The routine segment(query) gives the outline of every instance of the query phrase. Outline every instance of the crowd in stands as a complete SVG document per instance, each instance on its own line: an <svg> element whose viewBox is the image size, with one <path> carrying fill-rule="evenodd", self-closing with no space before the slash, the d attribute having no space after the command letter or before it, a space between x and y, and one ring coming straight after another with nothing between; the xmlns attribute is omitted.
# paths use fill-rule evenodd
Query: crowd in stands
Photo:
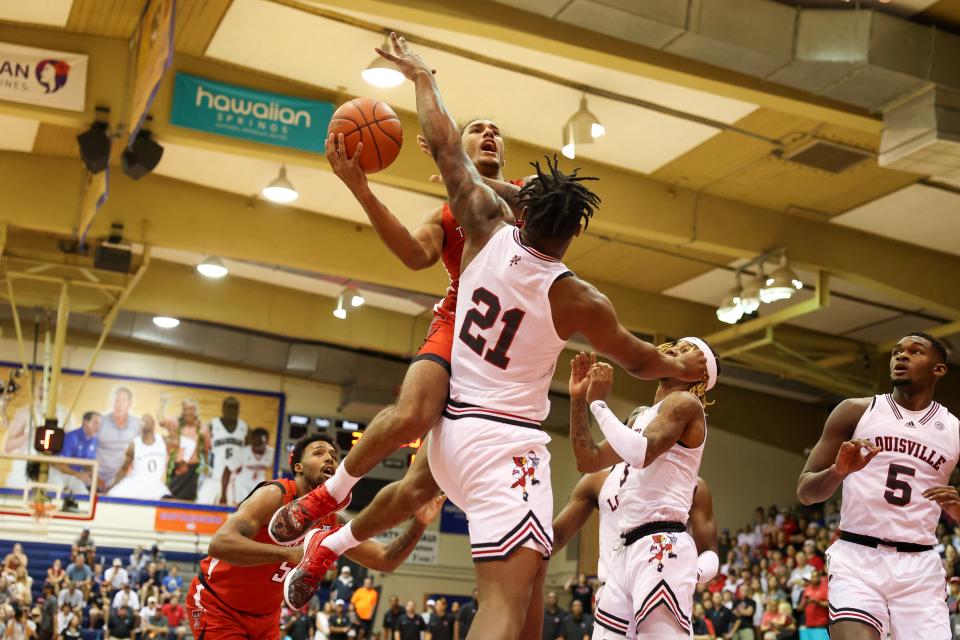
<svg viewBox="0 0 960 640"><path fill-rule="evenodd" d="M54 559L47 571L41 594L34 599L33 582L27 572L29 560L18 543L4 559L0 577L0 637L4 640L51 640L88 638L178 640L190 637L183 600L185 584L176 565L168 565L163 552L155 544L148 552L138 547L126 558L114 557L106 571L96 559L96 545L88 530L84 530L73 545L68 557Z"/></svg>

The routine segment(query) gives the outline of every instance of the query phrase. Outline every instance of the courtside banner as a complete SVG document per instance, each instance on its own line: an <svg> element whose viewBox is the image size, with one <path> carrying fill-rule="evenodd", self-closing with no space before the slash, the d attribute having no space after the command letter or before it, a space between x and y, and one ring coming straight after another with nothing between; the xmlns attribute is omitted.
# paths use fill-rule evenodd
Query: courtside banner
<svg viewBox="0 0 960 640"><path fill-rule="evenodd" d="M171 124L206 132L247 140L319 153L324 153L327 128L335 106L329 102L292 97L217 82L183 73L176 73L170 120Z"/></svg>
<svg viewBox="0 0 960 640"><path fill-rule="evenodd" d="M211 534L215 533L230 514L220 511L207 511L195 509L189 509L166 507L156 507L155 524L155 530L160 531Z"/></svg>
<svg viewBox="0 0 960 640"><path fill-rule="evenodd" d="M84 111L88 55L0 43L0 100L16 102L75 111Z"/></svg>

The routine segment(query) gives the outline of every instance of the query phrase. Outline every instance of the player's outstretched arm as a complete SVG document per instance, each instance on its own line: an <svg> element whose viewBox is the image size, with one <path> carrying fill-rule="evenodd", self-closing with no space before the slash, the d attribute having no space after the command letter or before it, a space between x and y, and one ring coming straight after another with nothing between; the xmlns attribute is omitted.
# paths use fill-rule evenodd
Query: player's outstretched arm
<svg viewBox="0 0 960 640"><path fill-rule="evenodd" d="M506 204L482 180L475 166L463 149L459 132L441 97L433 72L417 54L413 53L404 38L391 33L392 53L377 49L378 54L397 65L400 71L415 84L419 123L446 187L451 209L457 221L463 228L469 241L484 242L500 224Z"/></svg>
<svg viewBox="0 0 960 640"><path fill-rule="evenodd" d="M705 375L706 367L705 356L698 350L691 350L679 357L671 357L660 352L651 344L636 337L620 324L615 310L609 299L592 285L576 277L562 278L551 287L550 298L555 326L561 338L568 338L578 331L584 335L596 351L616 362L633 376L643 379L675 378L690 381L700 380Z"/></svg>
<svg viewBox="0 0 960 640"><path fill-rule="evenodd" d="M588 355L582 352L571 360L571 375L569 383L570 399L570 438L578 471L582 473L593 473L609 467L622 461L622 459L605 440L598 444L595 440L590 426L587 393L590 384L589 371L596 362L595 354Z"/></svg>
<svg viewBox="0 0 960 640"><path fill-rule="evenodd" d="M812 450L798 481L797 498L804 505L820 503L830 498L839 487L846 476L865 467L868 462L879 453L880 449L868 441L862 440L851 441L857 424L868 408L871 398L846 399L833 410L825 423L821 437Z"/></svg>
<svg viewBox="0 0 960 640"><path fill-rule="evenodd" d="M714 515L712 497L708 485L702 477L698 477L697 484L689 515L692 536L695 542L699 554L697 563L698 583L702 584L711 581L716 575L719 568L717 525Z"/></svg>
<svg viewBox="0 0 960 640"><path fill-rule="evenodd" d="M590 383L587 392L587 401L605 436L606 441L621 458L632 466L646 467L679 441L687 430L695 421L703 419L702 403L692 394L684 391L672 392L661 404L658 414L644 430L642 434L621 423L605 403L613 385L613 368L607 363L597 363L589 372Z"/></svg>
<svg viewBox="0 0 960 640"><path fill-rule="evenodd" d="M592 513L597 507L599 488L605 480L607 471L583 475L575 487L568 502L553 521L553 552L555 553L561 550L586 523Z"/></svg>
<svg viewBox="0 0 960 640"><path fill-rule="evenodd" d="M268 523L273 514L283 505L282 492L278 486L268 484L259 488L238 507L237 511L230 515L211 540L208 551L210 556L237 566L251 566L281 562L296 566L302 558L303 546L287 547L257 542L253 539L259 530Z"/></svg>
<svg viewBox="0 0 960 640"><path fill-rule="evenodd" d="M363 208L375 231L387 247L411 270L422 270L435 264L440 256L443 239L441 220L442 209L438 208L426 216L420 226L412 232L372 193L365 172L359 167L359 159L362 149L362 142L358 144L353 157L349 157L345 148L342 133L335 139L331 133L326 142L326 156L334 173L343 181Z"/></svg>
<svg viewBox="0 0 960 640"><path fill-rule="evenodd" d="M392 572L402 564L414 549L425 529L439 514L445 497L441 495L420 507L407 527L397 538L385 545L372 541L366 541L344 553L349 559L370 569L385 572Z"/></svg>

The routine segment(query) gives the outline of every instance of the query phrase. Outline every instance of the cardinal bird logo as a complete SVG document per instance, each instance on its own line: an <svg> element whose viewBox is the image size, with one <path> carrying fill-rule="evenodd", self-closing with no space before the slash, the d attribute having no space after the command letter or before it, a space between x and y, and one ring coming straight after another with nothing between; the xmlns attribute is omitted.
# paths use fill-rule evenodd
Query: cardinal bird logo
<svg viewBox="0 0 960 640"><path fill-rule="evenodd" d="M535 475L541 459L531 450L524 455L513 457L514 465L511 476L515 479L510 488L521 488L523 500L528 502L528 493L527 489L528 485L533 486L539 485L540 482Z"/></svg>

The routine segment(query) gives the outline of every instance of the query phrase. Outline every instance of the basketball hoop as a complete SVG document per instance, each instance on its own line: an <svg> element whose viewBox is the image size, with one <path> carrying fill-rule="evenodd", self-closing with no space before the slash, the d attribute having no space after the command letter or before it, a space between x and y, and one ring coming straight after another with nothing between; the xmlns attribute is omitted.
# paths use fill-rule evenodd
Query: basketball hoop
<svg viewBox="0 0 960 640"><path fill-rule="evenodd" d="M58 511L57 503L61 498L63 486L57 484L29 482L25 488L24 493L24 498L27 503L34 522L33 529L36 534L46 534L51 516ZM53 493L53 499L48 493Z"/></svg>

